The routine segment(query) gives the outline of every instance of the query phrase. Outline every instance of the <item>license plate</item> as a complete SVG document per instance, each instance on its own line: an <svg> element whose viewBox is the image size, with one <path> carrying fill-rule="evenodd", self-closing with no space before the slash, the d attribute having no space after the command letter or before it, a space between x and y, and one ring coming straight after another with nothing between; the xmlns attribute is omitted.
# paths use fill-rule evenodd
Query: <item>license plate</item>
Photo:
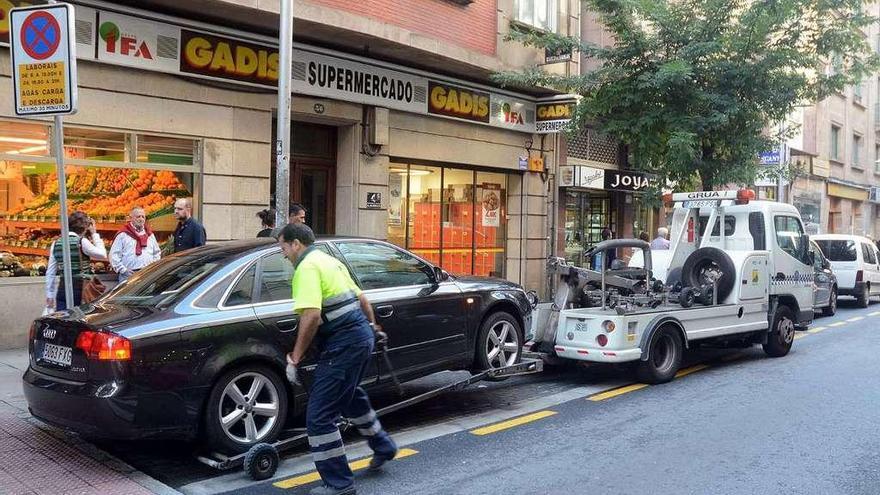
<svg viewBox="0 0 880 495"><path fill-rule="evenodd" d="M692 200L688 201L683 201L683 208L696 208L711 207L715 207L718 201L712 200Z"/></svg>
<svg viewBox="0 0 880 495"><path fill-rule="evenodd" d="M71 355L72 349L68 347L47 343L44 345L42 359L49 362L65 366L71 366Z"/></svg>
<svg viewBox="0 0 880 495"><path fill-rule="evenodd" d="M588 331L588 323L584 322L579 322L575 324L575 331L582 331L584 332Z"/></svg>

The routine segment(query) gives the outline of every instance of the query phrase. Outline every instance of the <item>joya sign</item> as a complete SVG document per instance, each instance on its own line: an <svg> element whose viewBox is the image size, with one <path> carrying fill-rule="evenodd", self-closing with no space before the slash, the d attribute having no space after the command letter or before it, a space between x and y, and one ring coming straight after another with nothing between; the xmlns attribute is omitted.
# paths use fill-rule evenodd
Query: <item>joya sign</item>
<svg viewBox="0 0 880 495"><path fill-rule="evenodd" d="M583 166L561 166L560 171L559 187L577 187L606 190L630 191L635 192L644 190L651 185L651 178L643 173L633 171L605 169Z"/></svg>

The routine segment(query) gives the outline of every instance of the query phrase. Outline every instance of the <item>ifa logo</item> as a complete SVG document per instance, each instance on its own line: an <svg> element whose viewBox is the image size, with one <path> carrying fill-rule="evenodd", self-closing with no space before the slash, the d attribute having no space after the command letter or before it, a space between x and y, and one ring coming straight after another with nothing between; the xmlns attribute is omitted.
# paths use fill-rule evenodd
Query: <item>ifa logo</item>
<svg viewBox="0 0 880 495"><path fill-rule="evenodd" d="M135 35L129 34L123 34L117 25L112 22L103 22L99 28L99 33L100 37L104 42L104 50L108 53L152 60L154 58L147 43L138 39Z"/></svg>

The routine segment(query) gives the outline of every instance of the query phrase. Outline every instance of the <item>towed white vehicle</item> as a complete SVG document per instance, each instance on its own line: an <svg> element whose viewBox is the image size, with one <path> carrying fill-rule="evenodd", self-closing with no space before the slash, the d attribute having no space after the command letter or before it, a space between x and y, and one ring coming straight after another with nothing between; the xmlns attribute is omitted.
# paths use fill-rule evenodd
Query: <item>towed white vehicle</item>
<svg viewBox="0 0 880 495"><path fill-rule="evenodd" d="M759 343L770 357L782 357L790 351L796 326L806 327L813 319L813 279L812 258L798 211L789 204L753 200L754 192L745 190L678 193L666 198L675 203L670 250L651 251L647 242L635 240L602 241L587 253L591 257L612 249L636 248L629 266L614 266L602 272L571 266L561 259L551 258L548 269L558 278L553 302L539 304L533 319L533 343L530 350L561 358L605 363L636 362L639 379L648 383L661 383L673 379L680 366L685 348L706 344L747 347Z"/></svg>

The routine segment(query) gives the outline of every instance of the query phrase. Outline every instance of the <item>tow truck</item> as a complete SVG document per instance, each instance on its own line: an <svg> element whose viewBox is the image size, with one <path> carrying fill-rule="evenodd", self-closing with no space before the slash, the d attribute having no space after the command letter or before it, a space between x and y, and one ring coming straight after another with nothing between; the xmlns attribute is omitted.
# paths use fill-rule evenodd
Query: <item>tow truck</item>
<svg viewBox="0 0 880 495"><path fill-rule="evenodd" d="M796 327L806 327L812 321L813 273L809 242L798 211L790 204L754 200L753 190L733 191L707 191L667 194L663 200L673 206L670 250L651 250L649 243L638 240L612 240L601 242L587 252L587 260L621 248L635 250L627 267L618 261L606 269L595 270L573 266L560 258L548 259L548 273L556 279L553 301L538 304L533 315L530 350L535 354L561 359L608 363L635 362L638 379L653 384L671 381L680 367L685 349L706 345L749 347L760 343L768 356L784 357L792 346Z"/></svg>

